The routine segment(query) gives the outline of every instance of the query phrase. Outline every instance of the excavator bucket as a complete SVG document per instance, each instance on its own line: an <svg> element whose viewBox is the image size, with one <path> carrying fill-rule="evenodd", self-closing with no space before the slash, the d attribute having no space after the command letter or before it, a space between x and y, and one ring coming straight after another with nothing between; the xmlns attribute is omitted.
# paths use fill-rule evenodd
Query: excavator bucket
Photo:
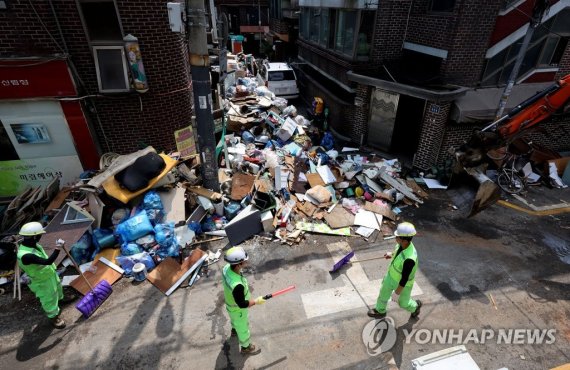
<svg viewBox="0 0 570 370"><path fill-rule="evenodd" d="M479 185L476 190L475 194L468 217L471 217L495 203L500 199L501 192L498 186L478 168L471 168L465 170Z"/></svg>

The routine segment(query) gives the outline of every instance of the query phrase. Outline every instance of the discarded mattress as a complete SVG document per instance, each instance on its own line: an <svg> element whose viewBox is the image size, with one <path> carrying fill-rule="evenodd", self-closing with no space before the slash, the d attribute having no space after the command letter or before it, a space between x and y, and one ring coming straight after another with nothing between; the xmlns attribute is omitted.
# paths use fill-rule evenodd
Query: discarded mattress
<svg viewBox="0 0 570 370"><path fill-rule="evenodd" d="M112 197L126 204L131 200L139 195L144 193L150 189L170 171L177 164L177 160L173 159L165 154L160 154L165 163L165 167L159 175L149 181L148 186L135 192L130 192L129 190L121 188L119 182L113 177L111 177L105 181L102 185L107 194Z"/></svg>

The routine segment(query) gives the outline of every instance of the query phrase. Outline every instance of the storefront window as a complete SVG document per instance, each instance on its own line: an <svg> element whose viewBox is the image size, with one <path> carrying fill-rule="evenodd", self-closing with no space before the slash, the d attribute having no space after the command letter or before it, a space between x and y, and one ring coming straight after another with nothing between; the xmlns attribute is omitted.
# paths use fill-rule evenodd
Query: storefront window
<svg viewBox="0 0 570 370"><path fill-rule="evenodd" d="M330 46L329 45L330 21L330 10L328 9L322 9L320 17L320 38L319 42L321 46L326 47Z"/></svg>
<svg viewBox="0 0 570 370"><path fill-rule="evenodd" d="M361 13L359 30L356 48L357 57L360 59L364 59L368 57L370 52L370 47L374 31L374 23L375 11L362 11Z"/></svg>
<svg viewBox="0 0 570 370"><path fill-rule="evenodd" d="M319 43L319 30L321 13L321 9L319 8L311 8L310 17L309 36L309 40L315 43Z"/></svg>

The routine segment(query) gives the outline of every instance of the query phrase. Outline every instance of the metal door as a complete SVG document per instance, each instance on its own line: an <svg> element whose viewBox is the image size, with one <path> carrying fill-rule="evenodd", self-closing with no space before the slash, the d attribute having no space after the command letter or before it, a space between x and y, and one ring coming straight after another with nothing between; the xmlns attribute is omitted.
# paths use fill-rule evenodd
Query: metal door
<svg viewBox="0 0 570 370"><path fill-rule="evenodd" d="M367 141L369 145L385 151L389 151L391 147L392 137L394 129L399 99L399 94L393 93L378 89L376 89L372 92L370 108L370 117L368 127L368 139Z"/></svg>

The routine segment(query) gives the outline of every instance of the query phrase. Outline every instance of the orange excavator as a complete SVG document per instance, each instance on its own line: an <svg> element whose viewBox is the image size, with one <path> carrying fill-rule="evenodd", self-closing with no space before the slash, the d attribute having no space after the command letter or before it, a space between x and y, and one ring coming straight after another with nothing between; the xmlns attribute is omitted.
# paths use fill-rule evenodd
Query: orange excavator
<svg viewBox="0 0 570 370"><path fill-rule="evenodd" d="M482 129L474 132L470 140L457 149L453 151L457 165L454 172L458 173L463 170L473 177L479 184L469 215L472 216L496 202L500 196L500 191L496 184L485 175L485 169L488 162L487 153L491 150L507 146L515 140L528 132L527 130L551 118L555 115L570 114L570 73L552 85L521 103L508 113Z"/></svg>

